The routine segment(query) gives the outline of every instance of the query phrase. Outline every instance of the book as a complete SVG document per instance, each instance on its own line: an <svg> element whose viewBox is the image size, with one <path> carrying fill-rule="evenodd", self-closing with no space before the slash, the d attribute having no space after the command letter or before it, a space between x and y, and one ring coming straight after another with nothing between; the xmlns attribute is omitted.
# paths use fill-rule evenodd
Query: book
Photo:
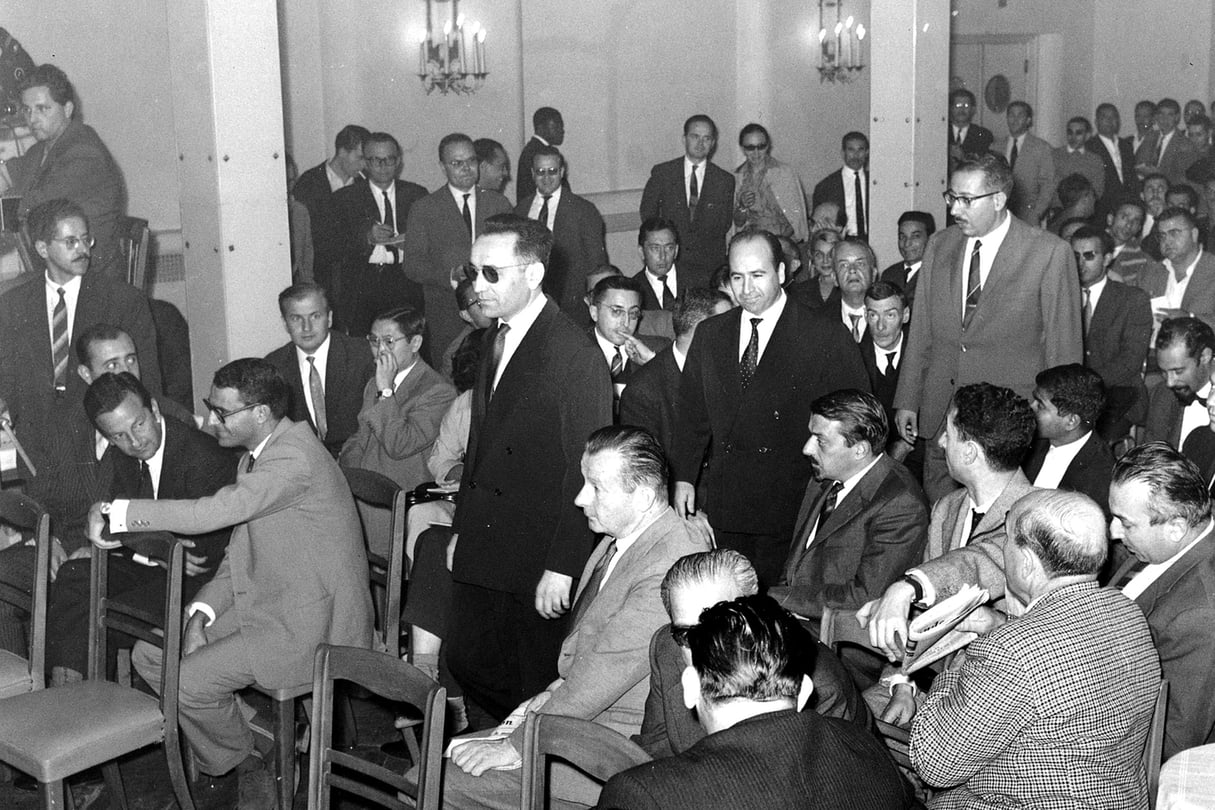
<svg viewBox="0 0 1215 810"><path fill-rule="evenodd" d="M938 603L911 621L908 630L908 638L901 670L902 674L909 675L965 646L978 637L978 633L956 630L957 626L978 607L989 601L990 596L987 590L974 585L965 585L956 593Z"/></svg>

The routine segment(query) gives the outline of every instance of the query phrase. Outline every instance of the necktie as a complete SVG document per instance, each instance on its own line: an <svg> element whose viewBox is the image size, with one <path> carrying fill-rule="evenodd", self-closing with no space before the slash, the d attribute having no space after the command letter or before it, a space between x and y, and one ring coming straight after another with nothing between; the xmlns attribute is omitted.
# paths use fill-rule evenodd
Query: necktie
<svg viewBox="0 0 1215 810"><path fill-rule="evenodd" d="M68 322L64 287L57 288L58 298L52 313L52 355L54 370L54 386L57 391L64 391L66 387L66 376L69 353L69 347Z"/></svg>
<svg viewBox="0 0 1215 810"><path fill-rule="evenodd" d="M955 145L961 147L963 141L962 136L962 132L961 128L956 128L954 131L954 139Z"/></svg>
<svg viewBox="0 0 1215 810"><path fill-rule="evenodd" d="M895 369L895 359L897 351L885 352L886 365L882 373L885 376L889 376Z"/></svg>
<svg viewBox="0 0 1215 810"><path fill-rule="evenodd" d="M967 281L967 290L964 305L963 328L967 328L972 320L980 300L981 290L981 264L980 257L981 241L976 240L971 256Z"/></svg>
<svg viewBox="0 0 1215 810"><path fill-rule="evenodd" d="M1091 292L1089 288L1082 289L1083 297L1083 311L1082 326L1084 335L1087 336L1092 315Z"/></svg>
<svg viewBox="0 0 1215 810"><path fill-rule="evenodd" d="M495 380L498 374L498 370L503 358L506 335L510 328L508 324L502 323L499 328L494 340L490 381L490 397L494 393L495 387Z"/></svg>
<svg viewBox="0 0 1215 810"><path fill-rule="evenodd" d="M663 310L670 311L674 310L675 297L671 290L667 280L668 274L662 274L657 277L662 285L662 298L661 305Z"/></svg>
<svg viewBox="0 0 1215 810"><path fill-rule="evenodd" d="M697 178L697 166L693 165L689 185L689 197L688 201L689 219L694 221L699 198L699 186Z"/></svg>
<svg viewBox="0 0 1215 810"><path fill-rule="evenodd" d="M843 483L838 481L833 481L827 490L824 502L816 521L814 535L816 539L826 521L836 508L839 494L843 487Z"/></svg>
<svg viewBox="0 0 1215 810"><path fill-rule="evenodd" d="M1125 587L1135 576L1146 568L1147 563L1136 559L1133 564L1126 568L1112 585L1116 588L1121 589Z"/></svg>
<svg viewBox="0 0 1215 810"><path fill-rule="evenodd" d="M967 544L975 537L977 530L985 515L985 512L980 512L976 509L971 509L971 526L967 538Z"/></svg>
<svg viewBox="0 0 1215 810"><path fill-rule="evenodd" d="M254 467L255 460L255 456L250 453L246 467L246 473L251 473Z"/></svg>
<svg viewBox="0 0 1215 810"><path fill-rule="evenodd" d="M318 370L315 364L315 356L306 356L310 367L309 374L309 388L313 406L313 412L317 436L323 441L327 432L327 422L324 387Z"/></svg>
<svg viewBox="0 0 1215 810"><path fill-rule="evenodd" d="M148 463L141 461L139 463L140 476L139 485L136 497L139 499L152 499L156 497Z"/></svg>
<svg viewBox="0 0 1215 810"><path fill-rule="evenodd" d="M470 193L463 193L463 205L462 214L464 222L469 233L470 237L474 236L471 211L469 205Z"/></svg>
<svg viewBox="0 0 1215 810"><path fill-rule="evenodd" d="M1164 138L1164 133L1162 132L1157 137L1154 144L1152 164L1155 166L1159 166L1162 156L1162 150Z"/></svg>
<svg viewBox="0 0 1215 810"><path fill-rule="evenodd" d="M1014 138L1010 152L1009 163L1010 169L1014 168L1018 155L1018 149L1017 140Z"/></svg>
<svg viewBox="0 0 1215 810"><path fill-rule="evenodd" d="M384 213L383 224L393 229L394 235L396 232L396 223L394 209L392 204L386 191L382 190L384 209ZM396 260L396 252L394 248L389 247L388 251L394 263Z"/></svg>
<svg viewBox="0 0 1215 810"><path fill-rule="evenodd" d="M848 316L851 321L851 332L855 342L860 342L862 335L860 328L861 316L856 314L849 314Z"/></svg>
<svg viewBox="0 0 1215 810"><path fill-rule="evenodd" d="M551 195L543 195L543 202L538 215L538 221L547 227L549 219L549 202Z"/></svg>
<svg viewBox="0 0 1215 810"><path fill-rule="evenodd" d="M596 563L588 579L586 586L578 596L573 609L569 630L576 628L580 620L599 591L606 576L607 569L616 552L616 542L614 538L606 549L603 555Z"/></svg>
<svg viewBox="0 0 1215 810"><path fill-rule="evenodd" d="M619 347L615 347L615 351L610 364L610 373L613 380L614 380L622 373L624 366L624 361Z"/></svg>
<svg viewBox="0 0 1215 810"><path fill-rule="evenodd" d="M854 187L856 234L858 238L865 239L867 234L865 209L863 191L863 185L860 172L854 172Z"/></svg>
<svg viewBox="0 0 1215 810"><path fill-rule="evenodd" d="M758 362L759 344L758 324L763 320L759 318L751 318L752 329L751 338L740 363L740 375L743 391L747 389L751 383L756 372Z"/></svg>

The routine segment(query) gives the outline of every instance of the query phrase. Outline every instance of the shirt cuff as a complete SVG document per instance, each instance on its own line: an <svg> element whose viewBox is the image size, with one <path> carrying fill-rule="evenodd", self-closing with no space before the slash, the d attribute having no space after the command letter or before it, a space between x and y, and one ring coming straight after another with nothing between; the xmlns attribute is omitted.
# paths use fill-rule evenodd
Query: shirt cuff
<svg viewBox="0 0 1215 810"><path fill-rule="evenodd" d="M130 501L129 499L111 500L109 514L109 525L111 534L129 532L126 519L127 515L127 511Z"/></svg>
<svg viewBox="0 0 1215 810"><path fill-rule="evenodd" d="M191 617L199 611L209 618L204 626L209 626L215 621L216 617L215 613L212 607L205 603L196 601L189 604L186 609L187 615L187 619Z"/></svg>
<svg viewBox="0 0 1215 810"><path fill-rule="evenodd" d="M921 601L927 607L932 606L935 602L937 597L935 589L930 579L921 571L913 568L904 574L914 579L921 585L923 597Z"/></svg>

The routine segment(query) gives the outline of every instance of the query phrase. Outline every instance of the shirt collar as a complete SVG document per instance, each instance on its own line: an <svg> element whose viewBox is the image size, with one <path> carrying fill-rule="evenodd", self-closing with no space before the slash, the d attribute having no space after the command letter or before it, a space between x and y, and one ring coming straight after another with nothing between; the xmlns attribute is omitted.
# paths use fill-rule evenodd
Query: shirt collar
<svg viewBox="0 0 1215 810"><path fill-rule="evenodd" d="M759 318L765 321L771 320L773 324L778 320L782 314L786 304L787 296L782 288L776 302L760 313L750 313L740 307L740 311L742 319Z"/></svg>
<svg viewBox="0 0 1215 810"><path fill-rule="evenodd" d="M316 362L321 363L327 361L327 356L331 343L331 334L329 334L316 350L311 352L306 352L298 346L293 345L297 355L297 360L302 364L307 363L307 357L311 356L314 357Z"/></svg>
<svg viewBox="0 0 1215 810"><path fill-rule="evenodd" d="M884 359L885 355L892 352L896 354L901 353L904 342L904 333L900 331L898 339L896 343L893 347L884 349L880 347L874 342L873 346L875 353L875 357L880 360Z"/></svg>
<svg viewBox="0 0 1215 810"><path fill-rule="evenodd" d="M252 450L250 454L253 459L256 460L264 449L265 447L273 436L273 432L264 439Z"/></svg>
<svg viewBox="0 0 1215 810"><path fill-rule="evenodd" d="M62 287L65 292L65 296L78 293L84 276L74 276L66 282L62 284L58 284L51 279L48 272L44 272L44 279L48 290L49 290L57 296L58 289Z"/></svg>
<svg viewBox="0 0 1215 810"><path fill-rule="evenodd" d="M402 370L398 371L394 377L393 386L394 393L396 391L405 379L417 364L416 358L413 364Z"/></svg>
<svg viewBox="0 0 1215 810"><path fill-rule="evenodd" d="M547 300L545 295L541 294L530 302L510 319L499 319L499 323L508 325L513 332L520 337L528 331L543 309Z"/></svg>
<svg viewBox="0 0 1215 810"><path fill-rule="evenodd" d="M161 478L161 472L163 467L165 448L167 440L165 420L162 414L158 419L161 436L161 441L155 453L146 463L153 482L156 494L159 494Z"/></svg>

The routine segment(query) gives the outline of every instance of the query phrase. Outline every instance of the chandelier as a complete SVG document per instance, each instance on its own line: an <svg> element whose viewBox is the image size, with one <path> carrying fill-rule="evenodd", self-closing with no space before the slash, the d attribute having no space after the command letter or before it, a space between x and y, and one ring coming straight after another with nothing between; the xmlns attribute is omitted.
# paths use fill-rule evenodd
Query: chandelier
<svg viewBox="0 0 1215 810"><path fill-rule="evenodd" d="M819 0L819 26L817 37L819 47L817 67L820 75L820 83L827 81L845 83L852 81L864 67L862 47L867 31L863 24L855 23L854 17L849 15L844 19L843 0ZM830 12L834 8L834 27L830 28Z"/></svg>
<svg viewBox="0 0 1215 810"><path fill-rule="evenodd" d="M488 75L485 40L487 31L478 22L467 21L459 9L459 0L451 0L451 14L437 30L435 26L434 5L446 0L426 0L426 29L420 35L418 74L428 95L438 89L444 96L450 93L470 94L479 89Z"/></svg>

